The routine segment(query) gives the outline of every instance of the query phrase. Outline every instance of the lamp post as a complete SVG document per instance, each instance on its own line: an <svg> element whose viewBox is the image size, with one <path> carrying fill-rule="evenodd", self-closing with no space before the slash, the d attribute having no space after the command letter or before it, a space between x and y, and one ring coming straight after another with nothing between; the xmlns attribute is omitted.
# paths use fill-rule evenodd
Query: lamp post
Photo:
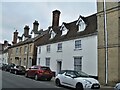
<svg viewBox="0 0 120 90"><path fill-rule="evenodd" d="M107 22L106 9L106 0L104 0L104 5L103 3L104 11L104 37L105 51L105 83L107 86L108 82L108 38L107 25L106 26Z"/></svg>

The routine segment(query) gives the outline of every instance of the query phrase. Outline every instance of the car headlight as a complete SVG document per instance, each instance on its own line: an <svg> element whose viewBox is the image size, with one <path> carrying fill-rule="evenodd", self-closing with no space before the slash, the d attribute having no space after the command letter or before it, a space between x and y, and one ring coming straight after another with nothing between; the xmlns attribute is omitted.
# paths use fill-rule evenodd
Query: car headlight
<svg viewBox="0 0 120 90"><path fill-rule="evenodd" d="M92 82L88 80L84 79L85 82L91 84L92 84Z"/></svg>

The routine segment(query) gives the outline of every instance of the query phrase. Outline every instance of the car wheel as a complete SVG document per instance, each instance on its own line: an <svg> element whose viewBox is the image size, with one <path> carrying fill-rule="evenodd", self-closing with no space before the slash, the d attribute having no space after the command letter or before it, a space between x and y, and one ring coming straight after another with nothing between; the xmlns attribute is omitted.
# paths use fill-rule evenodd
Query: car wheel
<svg viewBox="0 0 120 90"><path fill-rule="evenodd" d="M36 73L35 78L35 80L38 80L38 75Z"/></svg>
<svg viewBox="0 0 120 90"><path fill-rule="evenodd" d="M77 83L76 86L76 90L83 90L83 86L82 83Z"/></svg>
<svg viewBox="0 0 120 90"><path fill-rule="evenodd" d="M17 76L17 71L15 71L14 72Z"/></svg>
<svg viewBox="0 0 120 90"><path fill-rule="evenodd" d="M47 81L50 81L51 79L52 78L47 78Z"/></svg>
<svg viewBox="0 0 120 90"><path fill-rule="evenodd" d="M57 78L55 82L56 86L61 86L59 78L58 80Z"/></svg>
<svg viewBox="0 0 120 90"><path fill-rule="evenodd" d="M12 70L10 70L10 73L12 73Z"/></svg>
<svg viewBox="0 0 120 90"><path fill-rule="evenodd" d="M25 77L28 77L27 71L25 74Z"/></svg>

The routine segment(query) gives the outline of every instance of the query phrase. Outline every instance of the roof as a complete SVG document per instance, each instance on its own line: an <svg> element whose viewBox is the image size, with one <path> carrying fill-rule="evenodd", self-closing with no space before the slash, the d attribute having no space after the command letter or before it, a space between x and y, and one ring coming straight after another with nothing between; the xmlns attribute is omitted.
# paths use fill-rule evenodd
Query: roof
<svg viewBox="0 0 120 90"><path fill-rule="evenodd" d="M46 34L47 31L42 31L44 32L39 35L33 38L29 38L25 40L12 45L12 46L8 48L10 48L15 47L26 44L32 43L36 41L36 40L40 38L45 34Z"/></svg>
<svg viewBox="0 0 120 90"><path fill-rule="evenodd" d="M93 35L97 35L97 18L96 14L93 14L93 15L86 17L79 16L84 20L84 21L86 24L87 25L84 31L78 32L78 25L76 25L76 24L78 20L72 21L74 22L67 23L63 22L64 26L69 30L67 34L62 36L61 37L62 32L60 30L61 26L58 27L49 27L48 31L49 30L50 32L51 28L53 29L53 30L56 34L56 36L52 39L50 39L50 33L48 32L44 37L46 37L47 40L43 40L45 41L38 44L41 45L42 45L54 43L58 42L71 40L79 38L86 37ZM46 38L42 38L44 39Z"/></svg>

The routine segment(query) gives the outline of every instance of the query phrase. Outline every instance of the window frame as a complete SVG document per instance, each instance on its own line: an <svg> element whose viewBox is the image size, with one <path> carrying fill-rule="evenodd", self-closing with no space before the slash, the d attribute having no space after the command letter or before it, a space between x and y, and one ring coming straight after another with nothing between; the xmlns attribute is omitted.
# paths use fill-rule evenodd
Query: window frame
<svg viewBox="0 0 120 90"><path fill-rule="evenodd" d="M45 60L45 63L47 67L50 67L50 58L48 56Z"/></svg>
<svg viewBox="0 0 120 90"><path fill-rule="evenodd" d="M58 43L57 46L57 51L60 52L62 51L62 43Z"/></svg>
<svg viewBox="0 0 120 90"><path fill-rule="evenodd" d="M74 70L76 71L82 71L82 56L78 56L80 57L74 57ZM76 61L79 60L81 61ZM79 62L81 63L78 63ZM80 70L78 70L78 69L79 69Z"/></svg>
<svg viewBox="0 0 120 90"><path fill-rule="evenodd" d="M75 50L81 50L82 48L82 43L81 42L83 41L79 40L75 40Z"/></svg>

